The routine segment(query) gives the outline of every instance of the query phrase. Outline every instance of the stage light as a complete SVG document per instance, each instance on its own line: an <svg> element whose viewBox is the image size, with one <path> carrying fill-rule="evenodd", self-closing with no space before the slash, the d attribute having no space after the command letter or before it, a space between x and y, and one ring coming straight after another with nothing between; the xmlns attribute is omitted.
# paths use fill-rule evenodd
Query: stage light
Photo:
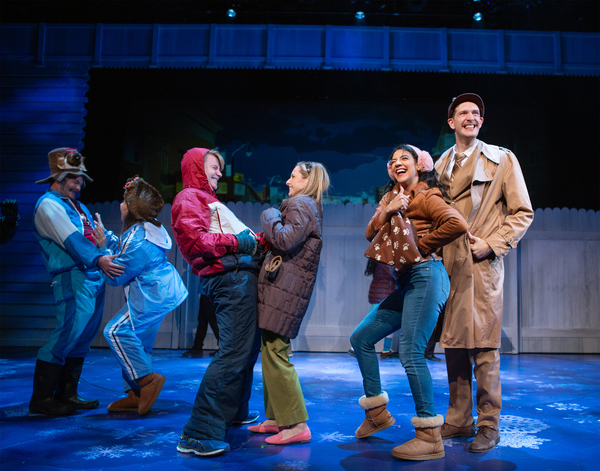
<svg viewBox="0 0 600 471"><path fill-rule="evenodd" d="M478 12L474 14L473 19L478 22L482 20L483 18L483 17L482 13Z"/></svg>
<svg viewBox="0 0 600 471"><path fill-rule="evenodd" d="M234 9L229 9L227 12L227 16L230 18L234 18L236 15L236 13Z"/></svg>
<svg viewBox="0 0 600 471"><path fill-rule="evenodd" d="M365 17L365 13L362 11L357 11L355 15L355 18L358 20L363 20Z"/></svg>

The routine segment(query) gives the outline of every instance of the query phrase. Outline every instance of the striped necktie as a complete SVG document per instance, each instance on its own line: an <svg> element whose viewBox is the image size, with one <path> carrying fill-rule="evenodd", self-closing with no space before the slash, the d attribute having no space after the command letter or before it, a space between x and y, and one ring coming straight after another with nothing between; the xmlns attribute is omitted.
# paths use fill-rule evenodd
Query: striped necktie
<svg viewBox="0 0 600 471"><path fill-rule="evenodd" d="M451 180L453 180L456 174L460 169L462 166L463 161L467 158L466 154L462 153L456 153L455 158L454 165L451 174Z"/></svg>

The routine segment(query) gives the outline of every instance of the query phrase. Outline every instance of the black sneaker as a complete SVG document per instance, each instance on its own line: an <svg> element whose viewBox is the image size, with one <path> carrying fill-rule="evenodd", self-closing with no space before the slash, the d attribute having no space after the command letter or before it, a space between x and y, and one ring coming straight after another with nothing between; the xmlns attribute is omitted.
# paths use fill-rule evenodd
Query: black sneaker
<svg viewBox="0 0 600 471"><path fill-rule="evenodd" d="M232 423L233 426L239 426L249 424L257 421L260 416L260 415L259 411L255 410L249 410L246 418L242 420L234 420Z"/></svg>
<svg viewBox="0 0 600 471"><path fill-rule="evenodd" d="M381 360L382 359L399 358L399 354L398 352L390 351L382 351L380 355Z"/></svg>
<svg viewBox="0 0 600 471"><path fill-rule="evenodd" d="M202 357L203 355L203 349L197 349L193 348L183 353L182 356L187 357Z"/></svg>
<svg viewBox="0 0 600 471"><path fill-rule="evenodd" d="M230 447L228 443L217 440L200 440L189 437L182 432L177 446L177 450L182 453L192 453L198 456L205 457L213 457L221 455L229 451Z"/></svg>

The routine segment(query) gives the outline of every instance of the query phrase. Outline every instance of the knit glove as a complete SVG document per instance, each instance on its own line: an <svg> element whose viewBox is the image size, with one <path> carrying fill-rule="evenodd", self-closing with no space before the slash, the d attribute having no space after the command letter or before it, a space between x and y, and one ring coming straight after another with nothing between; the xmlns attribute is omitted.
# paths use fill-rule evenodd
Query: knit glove
<svg viewBox="0 0 600 471"><path fill-rule="evenodd" d="M244 254L254 255L256 253L258 245L256 240L248 228L246 230L234 235L238 241L238 246L237 253Z"/></svg>
<svg viewBox="0 0 600 471"><path fill-rule="evenodd" d="M271 244L267 241L265 237L264 232L260 232L256 234L256 239L258 244L259 252L260 254L264 254L270 250L271 248Z"/></svg>

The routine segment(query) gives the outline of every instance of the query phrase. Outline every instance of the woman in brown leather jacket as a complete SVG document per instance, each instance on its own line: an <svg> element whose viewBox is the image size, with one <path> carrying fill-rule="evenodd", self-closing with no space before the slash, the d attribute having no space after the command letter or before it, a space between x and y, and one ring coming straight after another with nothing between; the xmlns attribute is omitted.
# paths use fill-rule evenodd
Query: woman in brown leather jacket
<svg viewBox="0 0 600 471"><path fill-rule="evenodd" d="M381 387L378 361L374 346L380 339L401 328L399 356L408 378L416 409L416 415L411 421L416 430L415 438L393 449L392 454L396 457L409 460L425 460L443 458L444 452L440 429L444 421L435 411L432 380L424 357L424 350L437 322L438 316L449 294L449 279L441 259L434 253L440 248L466 232L467 224L461 215L444 201L433 167L431 155L411 145L400 145L392 152L389 162L397 183L382 199L376 212L367 228L367 237L370 241L392 216L399 213L412 221L418 236L419 262L395 272L397 282L395 291L370 312L352 334L351 341L362 373L365 395L360 398L359 403L366 413L366 418L355 433L357 438L365 438L394 424L395 420L385 407L389 400L387 393Z"/></svg>
<svg viewBox="0 0 600 471"><path fill-rule="evenodd" d="M283 201L279 210L271 207L262 213L261 218L265 238L272 245L259 275L258 288L258 324L262 331L262 357L263 387L266 421L247 429L253 432L275 434L266 439L267 443L278 445L308 442L312 436L307 424L308 416L300 383L293 364L289 362L290 339L295 338L307 309L316 279L322 245L322 196L329 186L329 176L324 166L316 162L301 162L296 165L287 184L289 188L289 198Z"/></svg>

